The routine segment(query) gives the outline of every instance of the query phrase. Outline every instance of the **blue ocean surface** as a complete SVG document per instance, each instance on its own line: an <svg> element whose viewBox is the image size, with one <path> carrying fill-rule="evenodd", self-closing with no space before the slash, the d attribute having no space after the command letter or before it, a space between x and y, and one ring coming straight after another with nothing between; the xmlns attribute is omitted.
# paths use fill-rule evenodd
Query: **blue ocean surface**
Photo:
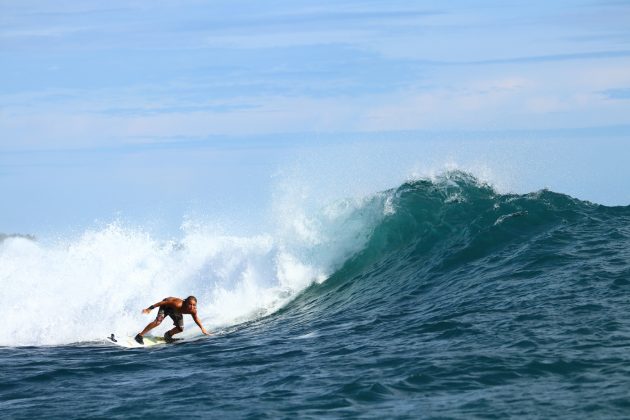
<svg viewBox="0 0 630 420"><path fill-rule="evenodd" d="M145 233L117 226L88 232L68 242L41 243L30 237L4 237L0 243L0 282L5 322L0 350L0 410L2 418L136 418L184 416L199 418L509 418L620 418L630 416L630 207L606 207L547 190L521 194L502 194L465 172L450 172L435 178L410 181L388 191L323 209L317 219L302 219L282 241L276 235L236 238L192 228L180 241L159 241ZM107 333L134 334L149 321L139 310L158 300L177 293L198 295L201 318L214 335L203 338L188 316L184 343L126 350L107 342Z"/></svg>

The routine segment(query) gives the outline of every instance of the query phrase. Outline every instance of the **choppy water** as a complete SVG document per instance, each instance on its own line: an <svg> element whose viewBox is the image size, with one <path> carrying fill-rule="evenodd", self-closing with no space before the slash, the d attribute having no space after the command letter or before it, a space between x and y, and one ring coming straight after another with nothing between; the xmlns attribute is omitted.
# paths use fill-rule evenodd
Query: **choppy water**
<svg viewBox="0 0 630 420"><path fill-rule="evenodd" d="M142 233L117 227L86 233L68 243L41 244L28 238L5 238L0 245L0 280L3 292L5 332L0 350L0 399L3 417L136 417L184 415L199 417L390 417L503 418L507 416L585 418L630 417L630 207L605 207L546 190L523 195L502 195L465 173L453 172L437 179L415 181L362 200L351 200L323 209L316 219L296 216L283 232L251 238L237 238L193 230L177 243L159 242ZM148 322L137 311L163 295L197 293L203 321L218 333L214 337L149 349L120 349L100 339L110 330L131 334ZM188 338L198 334L191 320L186 318Z"/></svg>

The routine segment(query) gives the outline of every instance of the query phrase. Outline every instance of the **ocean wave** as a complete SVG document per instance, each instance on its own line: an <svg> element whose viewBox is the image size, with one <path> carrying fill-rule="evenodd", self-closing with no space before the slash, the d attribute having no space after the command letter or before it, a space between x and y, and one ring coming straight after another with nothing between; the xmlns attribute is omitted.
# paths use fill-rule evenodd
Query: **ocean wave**
<svg viewBox="0 0 630 420"><path fill-rule="evenodd" d="M201 317L210 328L227 326L277 313L322 320L351 309L372 320L395 319L431 323L438 310L447 313L469 305L467 313L508 307L515 297L531 294L530 285L547 290L546 276L585 276L580 269L588 260L592 270L612 273L611 285L623 284L630 223L630 207L605 207L546 190L523 194L503 194L468 173L453 170L436 177L411 180L393 189L359 198L334 201L309 212L286 199L275 230L254 236L236 236L202 224L186 223L181 239L161 240L140 229L117 223L84 232L77 237L44 244L21 237L6 238L0 244L0 277L8 331L0 339L0 346L63 344L101 339L110 333L134 334L150 320L140 314L140 309L166 296L195 294L199 299ZM459 327L446 329L444 334L458 334ZM396 318L392 313L414 313ZM485 301L485 310L475 305Z"/></svg>

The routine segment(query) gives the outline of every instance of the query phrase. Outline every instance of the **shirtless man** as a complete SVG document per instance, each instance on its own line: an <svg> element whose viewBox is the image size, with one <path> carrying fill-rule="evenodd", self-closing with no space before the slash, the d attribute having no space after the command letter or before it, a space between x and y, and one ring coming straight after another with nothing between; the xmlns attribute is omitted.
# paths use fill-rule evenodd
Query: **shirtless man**
<svg viewBox="0 0 630 420"><path fill-rule="evenodd" d="M140 344L144 344L143 337L146 333L159 325L168 314L172 319L175 327L164 334L165 341L172 341L172 336L183 331L184 327L183 314L190 314L195 322L201 330L203 334L210 335L202 325L197 315L197 300L195 296L190 296L184 300L173 297L168 297L157 303L152 305L147 308L142 310L142 314L149 314L154 308L159 307L159 311L156 319L147 325L144 330L135 336L135 340Z"/></svg>

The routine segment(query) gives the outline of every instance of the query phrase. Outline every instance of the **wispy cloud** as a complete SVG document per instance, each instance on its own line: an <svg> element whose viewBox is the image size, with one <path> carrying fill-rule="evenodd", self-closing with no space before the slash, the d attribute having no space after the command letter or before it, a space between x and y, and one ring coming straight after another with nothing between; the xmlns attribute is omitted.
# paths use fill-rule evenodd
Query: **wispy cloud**
<svg viewBox="0 0 630 420"><path fill-rule="evenodd" d="M601 93L607 97L607 98L617 100L629 100L630 98L630 88L613 88L615 89L610 89L602 91Z"/></svg>
<svg viewBox="0 0 630 420"><path fill-rule="evenodd" d="M281 1L272 4L248 2L215 2L211 8L206 2L191 1L156 4L148 2L61 2L51 6L29 1L2 5L6 12L0 39L3 43L0 94L0 129L3 133L0 146L3 150L44 147L99 147L106 144L128 144L139 138L208 138L214 135L244 135L299 132L372 131L376 130L505 127L554 127L581 124L627 124L628 120L626 86L630 86L630 42L615 16L611 27L586 19L595 7L599 17L619 12L617 7L575 6L570 19L559 19L566 6L487 3L483 9L460 2L435 8L403 0L391 3L345 1L309 3ZM613 32L620 35L613 47L605 35ZM580 37L591 37L587 46L574 41Z"/></svg>
<svg viewBox="0 0 630 420"><path fill-rule="evenodd" d="M42 27L7 29L0 30L0 41L4 41L4 42L22 38L57 38L77 33L88 30L89 28L85 26L72 27L54 26Z"/></svg>
<svg viewBox="0 0 630 420"><path fill-rule="evenodd" d="M549 62L560 61L573 61L586 60L630 57L630 50L613 50L609 51L597 51L562 54L536 55L516 57L496 59L476 60L461 62L454 61L452 62L436 62L436 64L453 65L463 65L461 64L474 65L501 64L524 63Z"/></svg>

